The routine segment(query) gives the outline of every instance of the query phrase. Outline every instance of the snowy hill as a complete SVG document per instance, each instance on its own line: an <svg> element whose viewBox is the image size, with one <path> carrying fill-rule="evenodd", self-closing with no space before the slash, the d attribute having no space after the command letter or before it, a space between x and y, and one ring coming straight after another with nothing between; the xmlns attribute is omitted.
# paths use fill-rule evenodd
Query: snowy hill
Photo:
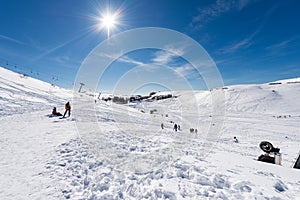
<svg viewBox="0 0 300 200"><path fill-rule="evenodd" d="M27 77L23 77L0 67L0 92L1 96L0 113L0 172L0 199L297 199L300 195L300 170L291 168L299 151L300 105L298 100L300 96L300 84L297 79L280 81L282 84L237 85L211 91L176 91L171 93L178 97L126 106L114 104L110 102L99 101L95 104L93 97L79 94L80 102L75 98L72 103L72 114L70 118L63 119L47 117L54 105L62 112L64 103L71 100L73 92ZM282 161L281 165L258 162L257 158L262 152L257 145L264 140L272 142L275 147L280 147L282 154ZM214 116L212 97L219 94L225 94L225 108L224 123ZM209 140L209 129L220 125L221 131L215 141ZM174 122L181 125L181 130L177 132L173 131ZM190 128L197 128L198 133L190 133ZM214 147L203 155L206 146ZM239 139L239 143L233 143L233 135ZM159 126L164 123L164 130Z"/></svg>
<svg viewBox="0 0 300 200"><path fill-rule="evenodd" d="M294 79L290 79L278 81L274 83L270 83L253 85L242 85L228 86L221 89L215 89L212 91L219 90L223 90L225 93L226 104L225 108L227 112L244 112L262 114L273 114L275 115L279 114L286 115L300 115L300 103L298 100L300 93L300 78L296 78ZM204 109L208 107L211 102L211 91L197 91L195 95L197 96L198 102L200 106ZM175 96L186 96L183 101L189 104L189 97L194 95L194 92L184 91L179 92L171 92ZM168 92L162 92L156 94L157 96L162 95L168 94Z"/></svg>
<svg viewBox="0 0 300 200"><path fill-rule="evenodd" d="M273 84L249 85L234 86L228 87L227 91L226 106L229 111L242 112L249 112L269 114L299 115L300 111L300 103L298 100L300 92L300 83L291 83L287 80L281 84L271 85Z"/></svg>
<svg viewBox="0 0 300 200"><path fill-rule="evenodd" d="M0 67L0 104L1 102L0 111L0 116L3 116L15 114L21 114L27 112L47 109L51 109L51 107L60 105L62 108L66 100L70 100L72 96L72 92L58 87L24 75L15 73L4 68Z"/></svg>

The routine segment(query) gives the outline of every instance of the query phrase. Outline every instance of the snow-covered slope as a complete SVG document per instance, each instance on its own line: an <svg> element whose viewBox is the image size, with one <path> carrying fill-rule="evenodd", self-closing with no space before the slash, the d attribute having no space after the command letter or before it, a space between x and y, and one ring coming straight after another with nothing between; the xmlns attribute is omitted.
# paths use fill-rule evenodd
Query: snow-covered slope
<svg viewBox="0 0 300 200"><path fill-rule="evenodd" d="M0 67L0 116L5 116L15 114L20 114L28 112L47 109L51 110L52 107L57 106L61 106L62 109L66 100L70 100L72 96L72 92L58 87L24 75L15 73L4 68Z"/></svg>
<svg viewBox="0 0 300 200"><path fill-rule="evenodd" d="M196 91L191 92L189 91L169 92L176 96L181 96L185 104L190 104L193 99L188 97L196 95L198 102L199 106L204 110L211 107L211 96L214 91L222 90L225 94L225 102L226 100L225 108L228 113L240 112L255 113L259 114L290 115L300 115L300 101L298 100L300 93L300 78L296 78L294 79L290 79L274 82L278 84L273 83L246 85L237 85L224 87L223 89L215 89L212 91ZM155 94L158 96L166 94L169 94L165 92Z"/></svg>
<svg viewBox="0 0 300 200"><path fill-rule="evenodd" d="M291 167L299 151L300 106L297 100L300 96L300 84L295 81L282 81L282 84L243 85L208 91L182 91L172 92L177 98L149 102L128 106L99 101L95 105L93 97L80 95L82 104L72 103L72 116L66 119L52 118L47 117L54 105L62 112L64 102L71 99L71 91L61 89L31 78L22 78L17 74L0 68L0 92L1 96L0 113L0 199L297 199L300 195L300 171ZM281 149L282 155L282 165L275 165L256 161L257 157L262 153L258 146L262 140L268 140ZM225 114L223 123L216 118L212 108L212 95L220 92L225 95ZM207 140L208 129L221 123L222 127L220 134L216 141ZM172 122L180 124L181 130L174 133ZM202 154L208 143L213 143L209 153ZM189 128L198 128L198 133L190 133ZM232 142L233 135L239 139L239 143ZM159 128L162 122L165 129Z"/></svg>
<svg viewBox="0 0 300 200"><path fill-rule="evenodd" d="M300 111L300 103L298 100L300 92L300 83L288 83L289 81L287 80L281 84L276 84L274 85L270 84L252 85L248 85L232 86L227 88L226 95L226 105L229 111L242 112L248 112L264 114L299 115Z"/></svg>

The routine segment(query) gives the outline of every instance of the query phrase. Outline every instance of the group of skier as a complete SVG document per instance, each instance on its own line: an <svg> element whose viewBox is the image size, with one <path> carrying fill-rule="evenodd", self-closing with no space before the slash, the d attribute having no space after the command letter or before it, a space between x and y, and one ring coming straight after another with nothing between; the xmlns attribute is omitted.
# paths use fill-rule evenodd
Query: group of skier
<svg viewBox="0 0 300 200"><path fill-rule="evenodd" d="M71 106L69 102L68 101L65 105L65 111L63 115L59 112L57 112L56 107L53 108L52 113L53 116L63 116L64 119L66 115L68 112L68 117L70 117L71 113Z"/></svg>
<svg viewBox="0 0 300 200"><path fill-rule="evenodd" d="M177 125L175 122L173 129L175 132L180 131L180 125ZM161 129L164 129L164 125L165 124L161 123Z"/></svg>

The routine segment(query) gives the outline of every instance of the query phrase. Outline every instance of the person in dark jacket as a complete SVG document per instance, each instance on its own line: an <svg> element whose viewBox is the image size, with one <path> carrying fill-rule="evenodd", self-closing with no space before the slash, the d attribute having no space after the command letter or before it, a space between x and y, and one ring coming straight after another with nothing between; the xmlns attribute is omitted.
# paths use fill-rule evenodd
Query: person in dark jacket
<svg viewBox="0 0 300 200"><path fill-rule="evenodd" d="M175 132L177 132L177 128L178 128L177 124L175 124L173 130L175 130Z"/></svg>
<svg viewBox="0 0 300 200"><path fill-rule="evenodd" d="M55 106L52 111L52 115L58 116L62 116L62 114L58 112L57 111Z"/></svg>
<svg viewBox="0 0 300 200"><path fill-rule="evenodd" d="M65 105L65 112L63 116L64 118L68 111L68 117L70 117L71 111L71 107L69 102L68 101Z"/></svg>
<svg viewBox="0 0 300 200"><path fill-rule="evenodd" d="M235 143L239 143L239 142L236 136L234 136L233 140Z"/></svg>

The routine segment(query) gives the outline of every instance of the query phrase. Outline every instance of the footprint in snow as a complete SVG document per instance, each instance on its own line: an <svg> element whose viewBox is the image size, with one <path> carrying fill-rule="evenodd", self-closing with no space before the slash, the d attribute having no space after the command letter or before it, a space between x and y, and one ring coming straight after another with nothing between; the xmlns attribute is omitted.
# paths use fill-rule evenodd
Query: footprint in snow
<svg viewBox="0 0 300 200"><path fill-rule="evenodd" d="M287 187L282 181L278 180L275 184L274 186L275 190L275 191L279 192L283 192L287 190L288 188Z"/></svg>
<svg viewBox="0 0 300 200"><path fill-rule="evenodd" d="M233 188L242 192L248 192L248 193L252 191L252 187L251 189L252 184L250 182L246 181L241 181L243 182L239 182L235 184L234 184Z"/></svg>

